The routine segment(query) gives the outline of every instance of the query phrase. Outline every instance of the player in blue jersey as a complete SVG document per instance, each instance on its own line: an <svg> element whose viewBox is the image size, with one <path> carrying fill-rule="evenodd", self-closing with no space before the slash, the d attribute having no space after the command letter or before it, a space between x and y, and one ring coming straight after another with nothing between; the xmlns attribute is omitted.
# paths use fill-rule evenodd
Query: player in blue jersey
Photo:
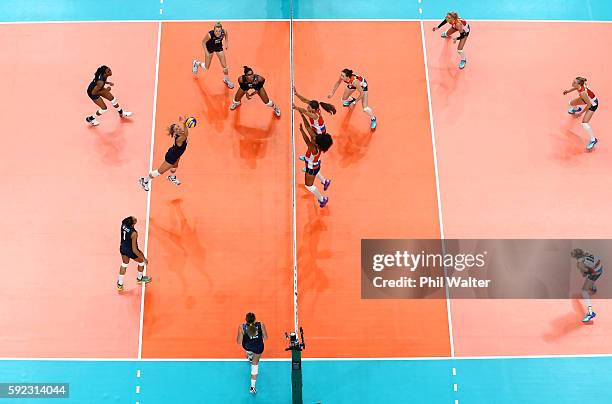
<svg viewBox="0 0 612 404"><path fill-rule="evenodd" d="M121 231L120 252L122 259L117 285L118 291L123 291L124 287L124 278L130 259L138 262L138 266L137 283L147 283L151 281L151 277L147 276L143 274L145 267L148 262L142 251L138 248L138 233L135 228L137 221L136 217L131 216L123 219L121 226Z"/></svg>
<svg viewBox="0 0 612 404"><path fill-rule="evenodd" d="M258 364L264 349L264 342L268 337L266 329L263 323L257 321L254 313L250 312L246 314L246 322L242 324L238 327L237 342L239 344L245 349L248 360L251 364L251 377L250 394L256 394L256 384L258 373Z"/></svg>

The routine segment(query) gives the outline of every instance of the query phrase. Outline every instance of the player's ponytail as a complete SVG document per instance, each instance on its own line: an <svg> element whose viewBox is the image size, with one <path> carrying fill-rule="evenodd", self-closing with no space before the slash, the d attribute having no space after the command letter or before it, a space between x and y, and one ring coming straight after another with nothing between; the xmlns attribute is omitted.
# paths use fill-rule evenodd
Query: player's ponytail
<svg viewBox="0 0 612 404"><path fill-rule="evenodd" d="M223 29L222 23L219 21L217 21L214 26L214 28L219 28Z"/></svg>
<svg viewBox="0 0 612 404"><path fill-rule="evenodd" d="M122 225L132 228L134 224L134 220L132 216L131 216L124 218L122 221Z"/></svg>
<svg viewBox="0 0 612 404"><path fill-rule="evenodd" d="M583 85L587 82L587 79L583 77L576 77L576 80L578 84L582 86Z"/></svg>
<svg viewBox="0 0 612 404"><path fill-rule="evenodd" d="M246 75L248 75L250 71L252 74L253 72L253 71L250 67L245 65L246 66L243 66L245 76Z"/></svg>
<svg viewBox="0 0 612 404"><path fill-rule="evenodd" d="M336 109L334 105L327 103L323 102L319 102L320 106L327 112L333 115L337 114L336 113Z"/></svg>
<svg viewBox="0 0 612 404"><path fill-rule="evenodd" d="M346 68L342 70L342 74L343 72L347 77L351 77L353 74L353 70Z"/></svg>
<svg viewBox="0 0 612 404"><path fill-rule="evenodd" d="M101 65L96 71L94 77L94 79L96 79L105 72L108 68L109 67L105 65Z"/></svg>
<svg viewBox="0 0 612 404"><path fill-rule="evenodd" d="M248 326L246 331L248 336L250 337L254 337L257 333L257 329L255 324L255 320L256 318L254 313L250 312L246 314L246 321Z"/></svg>

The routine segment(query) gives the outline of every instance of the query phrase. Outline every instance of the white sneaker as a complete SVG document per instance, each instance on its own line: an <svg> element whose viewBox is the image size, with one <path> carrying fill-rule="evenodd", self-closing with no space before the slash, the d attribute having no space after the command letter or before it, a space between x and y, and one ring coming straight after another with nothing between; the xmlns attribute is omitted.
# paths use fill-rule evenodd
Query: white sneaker
<svg viewBox="0 0 612 404"><path fill-rule="evenodd" d="M92 117L86 117L86 122L88 123L92 126L97 126L101 123L95 119L96 118L90 119Z"/></svg>
<svg viewBox="0 0 612 404"><path fill-rule="evenodd" d="M274 109L274 112L276 116L280 118L281 116L281 111L279 107L277 105Z"/></svg>
<svg viewBox="0 0 612 404"><path fill-rule="evenodd" d="M249 389L250 394L251 394L255 395L257 392L256 388L254 387L250 387L250 391Z"/></svg>
<svg viewBox="0 0 612 404"><path fill-rule="evenodd" d="M128 111L125 111L125 110L119 115L123 118L127 118L133 115L133 113Z"/></svg>
<svg viewBox="0 0 612 404"><path fill-rule="evenodd" d="M234 84L231 81L231 80L223 78L225 79L223 81L229 89L233 89L234 88Z"/></svg>
<svg viewBox="0 0 612 404"><path fill-rule="evenodd" d="M193 74L197 74L198 72L198 67L200 66L200 62L196 59L194 59L192 63L192 72Z"/></svg>
<svg viewBox="0 0 612 404"><path fill-rule="evenodd" d="M139 180L139 182L141 186L145 191L149 191L149 181L145 181L145 177L141 177Z"/></svg>
<svg viewBox="0 0 612 404"><path fill-rule="evenodd" d="M169 181L178 186L179 185L181 184L180 180L174 175L169 175L167 178Z"/></svg>
<svg viewBox="0 0 612 404"><path fill-rule="evenodd" d="M230 106L230 110L234 110L241 104L239 103L235 103L233 100L232 103Z"/></svg>

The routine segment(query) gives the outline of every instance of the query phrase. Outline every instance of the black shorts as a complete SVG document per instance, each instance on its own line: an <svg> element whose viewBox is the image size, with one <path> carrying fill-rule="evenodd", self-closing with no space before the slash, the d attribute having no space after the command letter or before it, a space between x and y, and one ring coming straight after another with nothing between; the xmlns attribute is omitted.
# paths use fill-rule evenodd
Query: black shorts
<svg viewBox="0 0 612 404"><path fill-rule="evenodd" d="M247 351L251 352L255 354L262 354L264 351L264 346L263 344L259 344L251 346L244 344L243 345L243 350L244 348L246 352Z"/></svg>
<svg viewBox="0 0 612 404"><path fill-rule="evenodd" d="M247 92L248 90L252 89L258 92L259 91L263 88L263 84L258 84L254 86L251 88L246 84L244 83L239 83L240 88L244 91Z"/></svg>
<svg viewBox="0 0 612 404"><path fill-rule="evenodd" d="M315 176L319 173L321 167L320 164L316 167L311 169L307 167L306 168L306 174L312 175Z"/></svg>
<svg viewBox="0 0 612 404"><path fill-rule="evenodd" d="M599 105L599 102L597 102L597 103L590 107L589 110L590 111L591 111L595 112L597 109Z"/></svg>
<svg viewBox="0 0 612 404"><path fill-rule="evenodd" d="M594 282L598 280L599 278L603 273L603 267L602 270L598 273L593 274L591 273L587 274L586 278Z"/></svg>
<svg viewBox="0 0 612 404"><path fill-rule="evenodd" d="M129 257L131 259L135 260L139 257L131 250L127 250L120 248L120 253L121 255Z"/></svg>
<svg viewBox="0 0 612 404"><path fill-rule="evenodd" d="M168 164L173 165L175 165L178 161L182 155L183 154L177 152L171 148L172 149L169 149L165 155L165 160Z"/></svg>
<svg viewBox="0 0 612 404"><path fill-rule="evenodd" d="M353 90L358 89L354 86L349 84L348 86L347 84L347 88ZM368 85L364 86L366 87L361 87L361 91L367 92L368 90Z"/></svg>
<svg viewBox="0 0 612 404"><path fill-rule="evenodd" d="M207 52L211 54L217 52L223 52L223 48L222 44L218 44L220 45L216 45L210 46L206 45L206 48Z"/></svg>
<svg viewBox="0 0 612 404"><path fill-rule="evenodd" d="M91 86L91 84L87 89L87 94L89 98L95 101L96 100L100 98L100 96L94 95L92 93L94 87L95 89L95 86Z"/></svg>

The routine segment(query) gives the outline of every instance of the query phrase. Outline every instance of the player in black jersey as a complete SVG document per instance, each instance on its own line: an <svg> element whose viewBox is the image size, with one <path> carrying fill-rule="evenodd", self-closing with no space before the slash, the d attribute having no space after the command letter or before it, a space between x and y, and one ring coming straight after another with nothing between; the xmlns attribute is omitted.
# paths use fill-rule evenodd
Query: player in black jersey
<svg viewBox="0 0 612 404"><path fill-rule="evenodd" d="M112 74L111 69L103 64L96 71L94 77L87 89L87 94L99 108L95 113L90 116L86 117L86 122L93 126L100 125L96 118L107 112L107 107L103 99L103 98L109 100L122 118L130 117L133 113L124 110L120 107L116 99L110 92L111 87L115 84L107 80Z"/></svg>
<svg viewBox="0 0 612 404"><path fill-rule="evenodd" d="M152 171L146 176L139 179L140 184L145 191L149 191L149 184L152 179L163 174L169 170L171 174L166 178L171 182L177 186L181 184L175 175L181 157L184 153L187 147L188 141L188 129L186 124L187 116L185 117L179 117L178 123L171 124L168 128L168 134L173 137L174 140L172 145L166 153L164 161L157 170Z"/></svg>
<svg viewBox="0 0 612 404"><path fill-rule="evenodd" d="M210 66L213 54L217 55L223 68L224 78L224 82L229 89L233 89L234 85L229 78L229 71L224 51L228 49L228 32L222 26L221 22L217 22L214 26L213 30L209 31L202 41L202 45L205 53L205 61L202 62L195 58L192 63L192 70L193 74L197 74L199 66L205 72Z"/></svg>
<svg viewBox="0 0 612 404"><path fill-rule="evenodd" d="M142 274L148 262L143 253L138 246L138 234L134 227L137 222L136 218L131 216L123 219L121 227L121 233L120 252L122 259L118 278L117 287L118 291L123 291L124 287L124 278L130 259L135 260L138 264L138 268L137 283L147 283L151 281L151 277Z"/></svg>
<svg viewBox="0 0 612 404"><path fill-rule="evenodd" d="M239 87L230 106L230 110L235 110L241 103L242 97L246 95L247 99L251 99L256 94L258 94L262 101L269 107L273 108L274 112L277 117L281 116L280 108L271 100L269 98L264 87L265 77L255 74L251 68L247 66L244 66L244 74L238 78Z"/></svg>
<svg viewBox="0 0 612 404"><path fill-rule="evenodd" d="M254 313L250 312L246 314L246 322L240 325L238 329L237 343L242 345L242 346L246 352L246 356L251 364L251 378L250 393L256 394L256 382L258 374L258 364L264 349L264 342L268 337L266 329L263 323L257 321Z"/></svg>

